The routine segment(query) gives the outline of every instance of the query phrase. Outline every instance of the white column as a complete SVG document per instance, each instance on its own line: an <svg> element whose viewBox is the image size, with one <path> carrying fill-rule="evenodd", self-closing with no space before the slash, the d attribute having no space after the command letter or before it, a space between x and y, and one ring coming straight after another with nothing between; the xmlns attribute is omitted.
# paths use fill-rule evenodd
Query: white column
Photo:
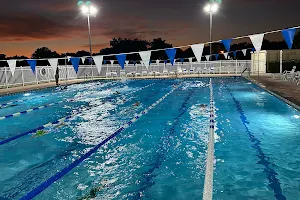
<svg viewBox="0 0 300 200"><path fill-rule="evenodd" d="M21 65L21 69L22 81L23 87L25 85L24 80L24 76L23 67Z"/></svg>
<svg viewBox="0 0 300 200"><path fill-rule="evenodd" d="M47 72L48 80L49 84L51 82L50 79L50 74L49 76L50 70L49 69L51 68L47 67Z"/></svg>
<svg viewBox="0 0 300 200"><path fill-rule="evenodd" d="M6 67L4 67L5 73L5 78L6 88L8 88L8 83L7 74Z"/></svg>
<svg viewBox="0 0 300 200"><path fill-rule="evenodd" d="M38 69L36 65L35 70L36 83L38 84L38 80L37 73Z"/></svg>
<svg viewBox="0 0 300 200"><path fill-rule="evenodd" d="M280 50L280 73L282 73L282 68L283 54L283 50Z"/></svg>

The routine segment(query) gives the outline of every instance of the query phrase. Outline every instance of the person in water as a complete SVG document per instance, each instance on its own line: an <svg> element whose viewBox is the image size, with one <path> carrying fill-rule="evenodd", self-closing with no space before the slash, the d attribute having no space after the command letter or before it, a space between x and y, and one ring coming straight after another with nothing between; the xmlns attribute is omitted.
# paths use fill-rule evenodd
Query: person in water
<svg viewBox="0 0 300 200"><path fill-rule="evenodd" d="M140 104L139 100L138 103L137 101L134 105L133 103L133 107L138 107Z"/></svg>
<svg viewBox="0 0 300 200"><path fill-rule="evenodd" d="M40 137L48 133L48 132L42 129L38 130L37 130L35 134L32 136L33 138Z"/></svg>
<svg viewBox="0 0 300 200"><path fill-rule="evenodd" d="M117 91L113 94L118 95L121 93Z"/></svg>
<svg viewBox="0 0 300 200"><path fill-rule="evenodd" d="M207 107L207 105L205 104L200 104L200 106L199 106L201 111L205 111Z"/></svg>

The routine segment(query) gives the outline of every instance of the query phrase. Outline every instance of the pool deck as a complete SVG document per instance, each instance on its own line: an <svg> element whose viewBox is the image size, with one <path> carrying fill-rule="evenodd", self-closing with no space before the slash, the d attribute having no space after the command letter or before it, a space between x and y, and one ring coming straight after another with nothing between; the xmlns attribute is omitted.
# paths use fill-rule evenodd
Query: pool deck
<svg viewBox="0 0 300 200"><path fill-rule="evenodd" d="M13 87L2 89L0 89L0 96L4 95L8 95L16 93L29 91L47 88L56 86L55 82L51 82L49 83L42 83L31 85ZM182 75L156 76L149 76L129 77L126 78L130 79L148 79L167 78L187 78L208 77L230 77L239 76L241 75L231 74L185 74L187 75ZM62 81L58 82L62 85L67 85L89 81L91 81L91 79L87 80L81 79L72 79L74 80ZM92 80L120 80L119 76L114 78L110 77L106 78L100 77L98 78L96 77Z"/></svg>
<svg viewBox="0 0 300 200"><path fill-rule="evenodd" d="M300 86L288 81L273 79L271 75L272 74L265 74L263 75L258 76L260 77L255 76L251 76L250 79L255 83L261 87L268 90L269 91L275 96L276 96L297 109L300 110Z"/></svg>

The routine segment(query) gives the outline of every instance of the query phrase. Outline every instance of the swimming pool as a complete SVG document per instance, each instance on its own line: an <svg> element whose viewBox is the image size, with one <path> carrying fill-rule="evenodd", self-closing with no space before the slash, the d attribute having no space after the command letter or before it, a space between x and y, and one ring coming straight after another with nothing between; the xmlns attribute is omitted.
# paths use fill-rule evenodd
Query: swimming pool
<svg viewBox="0 0 300 200"><path fill-rule="evenodd" d="M197 79L134 80L105 82L93 82L68 86L68 90L58 91L49 89L14 95L0 98L0 116L4 116L0 123L1 130L0 137L0 199L29 199L35 195L35 199L186 199L197 199L202 198L205 174L205 167L209 125L209 112L204 112L199 108L201 104L209 105L210 99L209 78L199 78ZM215 102L216 125L215 136L215 157L213 199L297 199L300 195L300 162L298 145L300 141L300 113L283 102L242 78L212 78L212 83Z"/></svg>

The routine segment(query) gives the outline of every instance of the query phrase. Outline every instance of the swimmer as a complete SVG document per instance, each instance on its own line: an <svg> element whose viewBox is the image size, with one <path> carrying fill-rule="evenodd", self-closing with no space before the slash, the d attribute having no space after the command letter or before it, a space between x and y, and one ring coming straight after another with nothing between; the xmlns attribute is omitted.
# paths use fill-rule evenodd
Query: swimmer
<svg viewBox="0 0 300 200"><path fill-rule="evenodd" d="M43 130L37 130L36 132L32 137L34 138L42 136L48 133L47 131Z"/></svg>
<svg viewBox="0 0 300 200"><path fill-rule="evenodd" d="M84 200L93 199L97 197L97 193L103 189L107 188L108 187L113 186L113 182L112 182L108 180L103 180L105 181L101 181L101 185L91 189L89 193L90 194L88 194L85 196L78 199L79 200Z"/></svg>
<svg viewBox="0 0 300 200"><path fill-rule="evenodd" d="M133 105L134 107L138 107L140 104L139 100L138 102L137 102L134 104Z"/></svg>
<svg viewBox="0 0 300 200"><path fill-rule="evenodd" d="M200 106L199 106L201 111L205 111L207 106L206 104L200 104Z"/></svg>
<svg viewBox="0 0 300 200"><path fill-rule="evenodd" d="M119 95L120 94L117 90L114 94L115 95Z"/></svg>

